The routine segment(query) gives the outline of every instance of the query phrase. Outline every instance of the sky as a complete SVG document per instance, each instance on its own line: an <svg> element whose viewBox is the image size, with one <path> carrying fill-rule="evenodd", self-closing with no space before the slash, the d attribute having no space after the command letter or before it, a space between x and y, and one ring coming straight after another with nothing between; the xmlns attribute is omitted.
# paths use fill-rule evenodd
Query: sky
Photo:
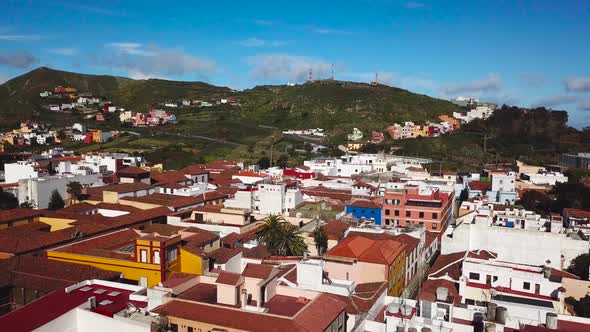
<svg viewBox="0 0 590 332"><path fill-rule="evenodd" d="M392 0L288 1L165 1L107 0L102 1L2 0L0 4L0 83L40 66L83 73L120 75L137 79L156 78L205 82L244 90L260 84L284 84L288 82L304 82L311 68L313 79L330 78L333 65L335 79L371 82L377 72L380 83L403 88L415 92L446 99L458 96L476 97L481 100L524 107L544 106L569 111L570 125L580 128L590 124L590 1L512 0L396 1Z"/></svg>

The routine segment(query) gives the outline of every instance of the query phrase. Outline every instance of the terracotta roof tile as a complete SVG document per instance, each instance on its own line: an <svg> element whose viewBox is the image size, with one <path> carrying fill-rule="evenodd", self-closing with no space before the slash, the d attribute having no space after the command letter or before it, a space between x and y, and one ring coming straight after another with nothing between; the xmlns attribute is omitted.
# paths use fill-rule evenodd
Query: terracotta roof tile
<svg viewBox="0 0 590 332"><path fill-rule="evenodd" d="M42 213L38 210L27 209L21 208L15 208L17 209L4 210L0 210L0 223L6 223L14 221L26 219L31 219L40 216Z"/></svg>
<svg viewBox="0 0 590 332"><path fill-rule="evenodd" d="M216 279L216 283L219 283L229 285L233 285L235 286L242 283L244 280L241 275L237 273L233 273L222 271L221 273L220 271L218 278Z"/></svg>
<svg viewBox="0 0 590 332"><path fill-rule="evenodd" d="M241 274L246 277L260 279L266 279L270 277L274 270L273 265L263 264L248 263Z"/></svg>
<svg viewBox="0 0 590 332"><path fill-rule="evenodd" d="M221 247L209 253L209 257L214 260L215 264L224 264L228 262L229 260L235 256L240 253L240 251L236 249L231 249L223 247Z"/></svg>
<svg viewBox="0 0 590 332"><path fill-rule="evenodd" d="M327 252L325 256L346 257L356 259L365 262L390 265L398 256L404 252L406 246L403 243L389 239L372 239L362 236L350 235L350 234L336 246Z"/></svg>
<svg viewBox="0 0 590 332"><path fill-rule="evenodd" d="M328 239L333 240L339 240L343 238L345 233L351 226L347 223L343 221L338 220L334 220L325 224L323 227Z"/></svg>
<svg viewBox="0 0 590 332"><path fill-rule="evenodd" d="M365 208L380 209L381 209L382 206L376 202L371 200L362 200L358 199L360 200L355 200L348 204L347 205L349 206Z"/></svg>
<svg viewBox="0 0 590 332"><path fill-rule="evenodd" d="M149 171L145 170L145 169L133 166L129 166L121 169L117 171L117 175L122 176L131 176L145 174L149 174Z"/></svg>

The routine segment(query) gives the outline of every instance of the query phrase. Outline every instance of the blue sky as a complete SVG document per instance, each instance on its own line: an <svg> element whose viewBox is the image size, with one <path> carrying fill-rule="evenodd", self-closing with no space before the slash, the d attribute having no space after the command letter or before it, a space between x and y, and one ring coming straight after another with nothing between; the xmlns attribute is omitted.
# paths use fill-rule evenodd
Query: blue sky
<svg viewBox="0 0 590 332"><path fill-rule="evenodd" d="M153 77L193 81L199 80L240 89L250 88L258 84L281 84L291 81L303 81L311 67L314 78L329 78L333 63L337 80L372 81L377 71L382 83L441 98L461 95L527 107L540 105L569 111L571 126L590 126L590 19L590 1L501 1L396 1L392 0L304 1L196 1L192 4L176 5L176 1L136 1L36 0L22 1L4 0L0 5L0 81L4 81L39 66L86 73L112 74L137 78Z"/></svg>

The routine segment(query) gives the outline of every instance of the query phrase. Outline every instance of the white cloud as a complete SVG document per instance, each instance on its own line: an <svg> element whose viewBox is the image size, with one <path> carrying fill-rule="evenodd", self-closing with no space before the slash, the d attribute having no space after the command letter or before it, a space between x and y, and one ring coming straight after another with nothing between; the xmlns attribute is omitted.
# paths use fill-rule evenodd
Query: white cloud
<svg viewBox="0 0 590 332"><path fill-rule="evenodd" d="M544 84L546 80L543 74L531 72L521 72L516 75L516 78L523 83L528 86L537 87L535 86L540 86Z"/></svg>
<svg viewBox="0 0 590 332"><path fill-rule="evenodd" d="M276 47L283 46L287 44L287 42L278 40L267 40L256 38L249 38L237 42L237 44L246 47Z"/></svg>
<svg viewBox="0 0 590 332"><path fill-rule="evenodd" d="M0 64L8 67L19 68L26 68L37 62L38 60L37 58L28 52L24 51L21 51L13 53L5 54L0 54Z"/></svg>
<svg viewBox="0 0 590 332"><path fill-rule="evenodd" d="M73 56L78 54L78 49L74 48L57 48L49 50L49 52L54 54L66 56Z"/></svg>
<svg viewBox="0 0 590 332"><path fill-rule="evenodd" d="M451 95L461 93L478 93L501 90L502 83L500 78L498 75L491 73L485 78L478 80L471 81L467 82L451 83L445 83L441 86L443 94Z"/></svg>
<svg viewBox="0 0 590 332"><path fill-rule="evenodd" d="M590 77L570 77L563 80L564 83L567 91L576 92L586 92L590 91Z"/></svg>
<svg viewBox="0 0 590 332"><path fill-rule="evenodd" d="M146 48L140 43L126 42L124 43L111 43L107 44L107 50L113 50L114 53L104 55L97 58L97 63L104 66L127 70L129 75L138 78L150 78L157 77L161 78L166 76L175 75L196 74L200 75L213 72L218 68L213 61L207 59L195 56L179 49L170 49L160 48L155 45Z"/></svg>
<svg viewBox="0 0 590 332"><path fill-rule="evenodd" d="M109 43L105 46L112 48L118 52L125 54L131 55L146 56L152 56L156 54L150 50L146 50L141 43L125 42L116 42L112 43Z"/></svg>
<svg viewBox="0 0 590 332"><path fill-rule="evenodd" d="M284 54L269 54L267 55L258 55L245 58L245 62L251 67L250 72L250 76L256 80L288 80L303 81L307 78L309 70L312 69L313 79L326 78L331 71L331 64L320 59L304 56L300 56Z"/></svg>
<svg viewBox="0 0 590 332"><path fill-rule="evenodd" d="M560 95L558 96L551 96L542 98L538 100L531 105L534 107L545 107L549 108L557 106L571 104L576 102L577 101L577 97L576 96L568 95Z"/></svg>
<svg viewBox="0 0 590 332"><path fill-rule="evenodd" d="M352 33L351 31L331 28L323 27L313 25L309 25L305 27L307 28L306 29L318 34L327 35L347 35Z"/></svg>
<svg viewBox="0 0 590 332"><path fill-rule="evenodd" d="M44 38L40 35L18 35L0 34L0 40L9 41L13 41L32 40L36 40Z"/></svg>

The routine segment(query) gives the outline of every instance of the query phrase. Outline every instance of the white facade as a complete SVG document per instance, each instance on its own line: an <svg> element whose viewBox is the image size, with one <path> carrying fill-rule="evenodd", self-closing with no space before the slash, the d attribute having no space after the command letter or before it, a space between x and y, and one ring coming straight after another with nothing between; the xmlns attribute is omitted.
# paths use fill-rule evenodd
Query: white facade
<svg viewBox="0 0 590 332"><path fill-rule="evenodd" d="M5 169L5 183L15 183L22 179L37 178L39 174L34 167L36 164L30 162L24 161L19 161L19 162L7 164L4 165Z"/></svg>
<svg viewBox="0 0 590 332"><path fill-rule="evenodd" d="M65 201L68 198L66 190L68 183L76 181L81 183L84 186L99 183L99 179L98 175L94 174L92 175L65 175L47 176L38 178L22 179L18 181L18 194L19 204L26 202L30 202L35 209L43 209L47 208L49 203L51 194L53 190L57 190Z"/></svg>
<svg viewBox="0 0 590 332"><path fill-rule="evenodd" d="M549 185L554 186L558 183L567 183L568 177L560 173L548 172L550 173L524 173L525 177L532 183L536 185Z"/></svg>
<svg viewBox="0 0 590 332"><path fill-rule="evenodd" d="M590 250L589 242L575 237L568 234L545 232L524 229L518 230L506 227L491 226L488 217L484 219L478 219L473 223L462 223L455 226L449 226L442 237L441 252L443 254L482 249L497 253L500 260L538 265L544 265L549 260L548 265L557 268L566 268L574 258Z"/></svg>

